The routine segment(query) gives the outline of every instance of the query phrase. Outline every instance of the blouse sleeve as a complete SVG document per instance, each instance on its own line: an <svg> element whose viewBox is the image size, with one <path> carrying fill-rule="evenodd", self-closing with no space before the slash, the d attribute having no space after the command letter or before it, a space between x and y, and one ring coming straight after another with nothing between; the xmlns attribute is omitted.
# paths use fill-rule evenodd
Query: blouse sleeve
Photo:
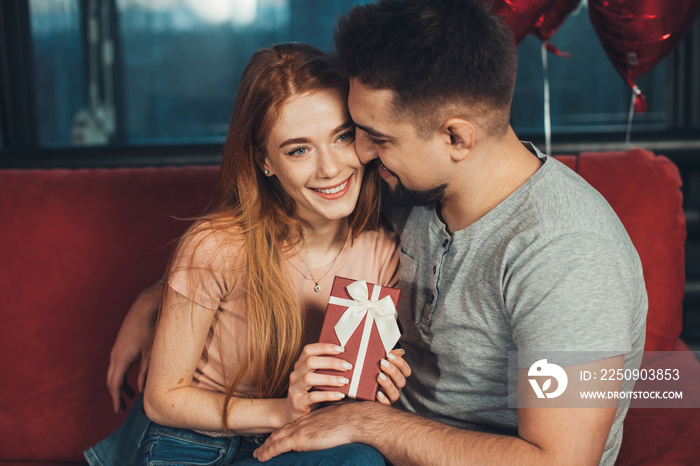
<svg viewBox="0 0 700 466"><path fill-rule="evenodd" d="M242 273L241 266L244 262L244 243L242 237L227 231L215 230L205 226L200 223L193 226L180 242L176 250L167 281L170 288L189 299L195 303L208 309L216 310L221 302L233 289L237 278Z"/></svg>

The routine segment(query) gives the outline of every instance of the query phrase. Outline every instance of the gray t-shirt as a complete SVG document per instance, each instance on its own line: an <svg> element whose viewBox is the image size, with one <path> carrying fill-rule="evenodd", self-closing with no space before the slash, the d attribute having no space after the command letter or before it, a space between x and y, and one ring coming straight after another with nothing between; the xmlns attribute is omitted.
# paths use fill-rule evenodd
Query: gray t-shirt
<svg viewBox="0 0 700 466"><path fill-rule="evenodd" d="M398 314L403 334L400 343L413 372L401 394L400 408L461 428L516 435L518 422L517 409L508 408L508 351L605 351L625 355L625 368L639 368L644 343L647 300L640 260L621 222L603 197L576 173L554 159L531 149L544 163L532 177L494 209L465 229L450 235L436 212L436 205L412 208L394 222L401 239L400 287L403 293ZM622 424L629 402L620 404L600 464L614 464L622 438Z"/></svg>

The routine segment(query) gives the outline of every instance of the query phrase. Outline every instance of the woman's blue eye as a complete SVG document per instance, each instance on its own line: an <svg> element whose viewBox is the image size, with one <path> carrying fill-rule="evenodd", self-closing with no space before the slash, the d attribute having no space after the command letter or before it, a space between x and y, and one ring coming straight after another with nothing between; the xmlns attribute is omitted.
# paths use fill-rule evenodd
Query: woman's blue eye
<svg viewBox="0 0 700 466"><path fill-rule="evenodd" d="M288 155L293 156L300 156L304 155L307 151L307 149L303 147L301 147L288 152Z"/></svg>

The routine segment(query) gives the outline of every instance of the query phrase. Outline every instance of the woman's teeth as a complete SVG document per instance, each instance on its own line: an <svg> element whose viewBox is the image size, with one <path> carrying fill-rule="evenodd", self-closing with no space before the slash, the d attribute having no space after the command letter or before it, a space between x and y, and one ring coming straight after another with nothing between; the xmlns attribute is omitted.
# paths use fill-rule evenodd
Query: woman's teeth
<svg viewBox="0 0 700 466"><path fill-rule="evenodd" d="M333 194L342 191L346 186L348 182L348 180L347 180L343 183L333 188L327 189L323 189L311 188L318 192L326 194Z"/></svg>

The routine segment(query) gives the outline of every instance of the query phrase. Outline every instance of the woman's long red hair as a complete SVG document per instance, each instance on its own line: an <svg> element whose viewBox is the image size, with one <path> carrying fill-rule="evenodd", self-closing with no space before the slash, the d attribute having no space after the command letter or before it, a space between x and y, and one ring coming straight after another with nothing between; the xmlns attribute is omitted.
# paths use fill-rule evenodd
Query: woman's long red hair
<svg viewBox="0 0 700 466"><path fill-rule="evenodd" d="M209 206L198 222L184 234L182 243L204 230L244 234L247 285L248 356L229 380L222 415L224 429L228 430L228 414L232 399L244 377L250 379L252 391L246 394L256 398L282 397L286 395L288 378L301 351L303 328L302 308L299 293L285 274L282 263L291 248L303 240L301 226L295 218L296 204L274 177L264 176L261 166L265 156L266 138L283 104L291 97L326 89L340 89L347 94L348 80L341 74L330 56L312 46L296 43L286 43L259 50L252 58L243 73L234 103L215 193ZM376 170L366 169L356 208L349 218L353 238L366 229L375 229L379 223L379 182Z"/></svg>

